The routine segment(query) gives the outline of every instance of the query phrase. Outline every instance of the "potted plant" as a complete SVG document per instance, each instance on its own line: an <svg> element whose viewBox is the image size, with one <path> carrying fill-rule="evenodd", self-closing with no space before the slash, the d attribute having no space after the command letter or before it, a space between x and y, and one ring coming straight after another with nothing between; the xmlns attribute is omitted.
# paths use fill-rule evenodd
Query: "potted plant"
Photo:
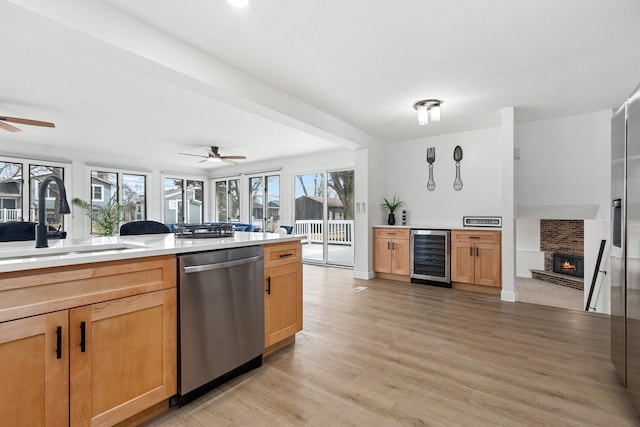
<svg viewBox="0 0 640 427"><path fill-rule="evenodd" d="M105 236L110 236L114 235L118 232L120 223L122 219L123 210L122 205L117 201L117 197L115 194L105 206L94 205L79 198L75 198L71 201L74 205L82 207L85 211L85 214L92 220L92 232L95 231L98 235Z"/></svg>
<svg viewBox="0 0 640 427"><path fill-rule="evenodd" d="M388 221L388 225L395 225L395 217L394 212L395 214L396 209L404 204L404 202L397 200L396 199L395 194L392 201L390 201L386 198L384 198L384 202L381 206L389 210Z"/></svg>

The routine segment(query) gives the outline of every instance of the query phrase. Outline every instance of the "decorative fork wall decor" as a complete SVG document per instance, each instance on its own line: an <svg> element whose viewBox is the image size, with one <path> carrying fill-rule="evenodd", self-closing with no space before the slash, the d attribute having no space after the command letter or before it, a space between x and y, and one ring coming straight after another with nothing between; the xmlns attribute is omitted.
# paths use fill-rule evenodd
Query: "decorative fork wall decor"
<svg viewBox="0 0 640 427"><path fill-rule="evenodd" d="M435 182L433 178L433 164L435 161L435 147L428 147L427 150L427 155L426 159L429 165L429 179L427 185L428 192L429 191L434 191L435 189Z"/></svg>

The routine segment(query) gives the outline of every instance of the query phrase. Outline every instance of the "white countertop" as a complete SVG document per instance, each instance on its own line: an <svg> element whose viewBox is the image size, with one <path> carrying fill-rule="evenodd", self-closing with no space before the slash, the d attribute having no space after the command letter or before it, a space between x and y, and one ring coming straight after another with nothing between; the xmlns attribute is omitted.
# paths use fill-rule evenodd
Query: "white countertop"
<svg viewBox="0 0 640 427"><path fill-rule="evenodd" d="M374 225L373 228L387 228L410 229L438 230L457 230L492 231L500 231L503 229L500 227L466 227L462 226L446 227L438 227L419 225Z"/></svg>
<svg viewBox="0 0 640 427"><path fill-rule="evenodd" d="M31 241L0 243L0 272L8 272L98 262L118 260L162 255L204 251L246 246L301 240L304 236L288 235L282 235L275 233L245 232L236 232L233 237L217 238L192 239L186 238L176 239L174 234L160 234L133 236L98 237L74 240L50 240L48 248L35 249L35 241Z"/></svg>

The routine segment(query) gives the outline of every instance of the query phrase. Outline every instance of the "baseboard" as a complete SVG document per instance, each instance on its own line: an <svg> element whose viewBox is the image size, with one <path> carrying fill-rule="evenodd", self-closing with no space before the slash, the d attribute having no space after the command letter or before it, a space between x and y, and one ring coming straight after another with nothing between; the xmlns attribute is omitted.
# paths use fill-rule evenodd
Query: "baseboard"
<svg viewBox="0 0 640 427"><path fill-rule="evenodd" d="M368 280L375 278L375 272L371 271L359 271L353 270L353 278L357 279Z"/></svg>
<svg viewBox="0 0 640 427"><path fill-rule="evenodd" d="M452 288L456 289L474 292L488 294L492 295L496 295L496 296L501 294L501 288L499 287L488 286L478 285L460 282L452 282Z"/></svg>
<svg viewBox="0 0 640 427"><path fill-rule="evenodd" d="M265 357L291 344L295 343L295 335L292 336L287 338L266 348L263 353L263 357Z"/></svg>
<svg viewBox="0 0 640 427"><path fill-rule="evenodd" d="M502 301L512 302L516 302L517 298L517 293L515 292L503 290L502 291L500 295Z"/></svg>
<svg viewBox="0 0 640 427"><path fill-rule="evenodd" d="M409 283L410 281L410 276L398 275L394 274L382 273L376 273L376 277L381 279L390 280Z"/></svg>

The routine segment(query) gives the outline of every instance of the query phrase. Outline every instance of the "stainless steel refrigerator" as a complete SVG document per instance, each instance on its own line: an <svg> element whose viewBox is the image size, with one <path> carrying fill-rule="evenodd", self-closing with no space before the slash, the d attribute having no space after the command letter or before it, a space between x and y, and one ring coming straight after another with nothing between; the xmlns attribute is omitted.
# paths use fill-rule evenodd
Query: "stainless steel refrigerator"
<svg viewBox="0 0 640 427"><path fill-rule="evenodd" d="M612 117L612 166L611 170L612 220L612 240L610 260L611 282L611 359L636 408L640 408L640 87L638 87L630 98Z"/></svg>

